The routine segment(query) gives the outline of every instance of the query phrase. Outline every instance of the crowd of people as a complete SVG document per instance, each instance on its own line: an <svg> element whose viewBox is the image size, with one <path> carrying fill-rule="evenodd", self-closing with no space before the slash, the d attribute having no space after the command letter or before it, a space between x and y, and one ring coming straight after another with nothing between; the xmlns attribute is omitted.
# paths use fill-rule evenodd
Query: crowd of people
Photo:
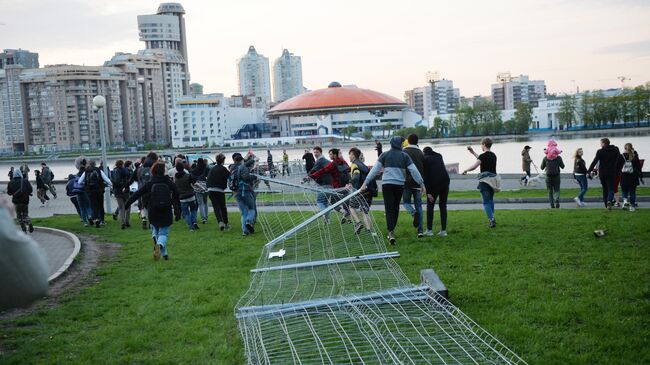
<svg viewBox="0 0 650 365"><path fill-rule="evenodd" d="M232 163L226 165L226 155L218 153L215 164L210 166L207 159L199 158L192 163L181 153L170 163L153 151L136 161L117 160L112 170L105 169L92 159L80 157L75 160L76 174L69 174L65 192L75 208L84 226L100 228L106 225L104 208L105 190L110 189L117 202L117 210L108 213L125 229L131 228L131 205L137 205L142 228L151 230L155 259L168 259L167 244L170 228L174 221L184 220L189 231L198 230L209 221L209 200L220 231L231 230L226 202L231 193L241 214L241 229L244 236L254 234L257 220L257 189L260 175L268 175L272 180L280 174L290 176L289 158L285 149L282 155L281 170L275 167L271 151L267 150L267 165L263 169L253 152L232 154ZM380 142L376 141L377 161L371 168L365 164L362 152L354 146L346 154L338 148L330 149L326 158L320 145L302 155L306 173L302 182L313 181L319 188L315 200L326 224L330 223L330 206L342 214L341 224L353 223L355 233L372 232L370 207L379 190L376 179L381 175L384 208L386 219L387 238L390 244L397 243L396 231L401 205L411 217L416 237L433 236L434 205L438 203L440 218L439 236L447 236L447 204L450 180L442 155L427 147L420 149L418 135L412 134L405 138L396 135L390 139L390 148L385 152ZM603 187L603 201L608 210L617 205L617 187L621 184L623 207L633 212L636 207L636 188L642 180L642 163L632 145L627 142L623 154L604 137L593 161L587 168L581 148L575 152L573 175L581 190L575 200L578 206L583 206L589 180L597 174ZM465 169L462 175L479 168L478 187L490 228L496 228L494 194L500 190L500 178L497 172L497 156L491 151L492 139L482 138L480 154L468 147L476 161ZM25 164L9 172L10 180L7 191L15 205L19 223L23 231L33 232L28 206L33 190L28 178L29 167ZM541 162L551 207L560 208L560 171L566 168L556 141L550 139ZM49 192L56 199L56 190L53 183L54 175L46 164L42 162L40 170L34 171L37 197L44 206L49 203ZM525 146L522 152L522 165L525 175L521 180L525 186L532 180L530 146ZM344 198L354 190L360 191L354 199ZM423 196L426 203L426 222L423 207Z"/></svg>

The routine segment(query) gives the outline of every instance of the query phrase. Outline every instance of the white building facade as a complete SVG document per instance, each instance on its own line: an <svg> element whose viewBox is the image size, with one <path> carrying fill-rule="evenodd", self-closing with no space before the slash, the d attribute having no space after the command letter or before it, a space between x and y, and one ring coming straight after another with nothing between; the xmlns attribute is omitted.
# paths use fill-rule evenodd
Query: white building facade
<svg viewBox="0 0 650 365"><path fill-rule="evenodd" d="M177 101L176 106L170 113L172 124L171 130L173 147L177 148L184 147L196 147L218 145L224 145L243 127L248 124L264 123L264 108L232 107L229 99L220 94L208 94L206 95L186 96Z"/></svg>
<svg viewBox="0 0 650 365"><path fill-rule="evenodd" d="M284 49L282 55L274 61L273 68L273 102L281 102L304 92L301 57L289 52L287 49Z"/></svg>
<svg viewBox="0 0 650 365"><path fill-rule="evenodd" d="M246 54L237 60L239 87L239 94L250 97L260 97L265 104L269 105L272 99L271 90L271 84L269 68L269 62L268 58L258 53L252 44Z"/></svg>
<svg viewBox="0 0 650 365"><path fill-rule="evenodd" d="M458 88L454 88L453 81L444 79L429 85L405 91L404 98L407 104L426 121L432 121L434 117L440 114L449 114L454 112L459 105L460 97L460 92Z"/></svg>
<svg viewBox="0 0 650 365"><path fill-rule="evenodd" d="M502 110L515 109L517 104L522 103L529 104L534 107L537 107L539 99L545 98L546 94L546 90L545 81L541 80L530 80L527 75L521 75L517 77L507 79L500 83L491 84L492 99Z"/></svg>

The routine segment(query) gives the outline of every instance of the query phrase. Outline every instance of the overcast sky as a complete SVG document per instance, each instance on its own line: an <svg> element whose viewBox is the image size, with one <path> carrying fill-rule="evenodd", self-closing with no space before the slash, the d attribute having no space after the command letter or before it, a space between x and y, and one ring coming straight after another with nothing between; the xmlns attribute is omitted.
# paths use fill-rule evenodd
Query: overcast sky
<svg viewBox="0 0 650 365"><path fill-rule="evenodd" d="M184 0L191 81L203 84L206 92L237 93L236 60L252 45L273 62L285 48L302 57L304 85L311 90L325 87L332 80L384 92L402 99L404 90L425 84L426 71L438 70L442 77L453 80L463 96L488 95L498 72L509 71L514 75L527 74L533 79L545 79L548 92L567 92L579 86L581 90L621 86L618 75L630 78L626 85L631 86L650 81L650 0L504 0L478 1L462 0L386 1L336 0L322 1L300 0L256 0L212 1ZM144 0L79 1L75 0L0 0L0 48L21 48L40 53L40 65L61 63L99 65L117 52L135 52L144 46L138 39L137 14L154 14L160 2Z"/></svg>

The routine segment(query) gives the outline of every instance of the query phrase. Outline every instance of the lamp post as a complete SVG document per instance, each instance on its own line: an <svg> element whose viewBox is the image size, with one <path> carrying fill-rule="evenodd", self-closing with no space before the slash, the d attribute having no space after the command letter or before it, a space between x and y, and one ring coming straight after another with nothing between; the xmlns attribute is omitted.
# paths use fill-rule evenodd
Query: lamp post
<svg viewBox="0 0 650 365"><path fill-rule="evenodd" d="M104 108L106 104L106 99L102 95L98 95L93 98L93 105L97 112L100 134L101 154L103 170L104 174L108 177L109 175L107 163L106 140L106 134L105 129L103 108ZM106 210L110 215L112 212L110 196L110 191L105 188L104 191L104 197L106 208Z"/></svg>

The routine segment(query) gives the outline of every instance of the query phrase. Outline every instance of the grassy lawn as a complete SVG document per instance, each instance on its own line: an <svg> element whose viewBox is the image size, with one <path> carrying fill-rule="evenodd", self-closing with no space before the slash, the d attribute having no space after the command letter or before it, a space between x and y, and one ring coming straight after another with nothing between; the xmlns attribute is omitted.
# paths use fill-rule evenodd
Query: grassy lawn
<svg viewBox="0 0 650 365"><path fill-rule="evenodd" d="M448 287L451 301L479 324L531 364L613 364L650 363L650 225L650 210L643 209L634 213L589 209L583 210L497 211L498 229L488 231L483 213L478 211L450 211L449 237L417 240L405 214L401 215L397 249L402 255L396 260L412 281L419 282L419 270L433 267ZM152 262L150 238L140 228L122 232L112 221L105 229L82 229L76 217L37 219L36 223L76 232L91 232L107 242L121 243L122 247L116 257L96 270L99 281L92 286L66 294L55 308L45 309L0 325L0 364L121 363L191 363L244 364L243 350L233 311L234 306L248 286L250 268L254 266L265 242L261 233L243 239L238 228L226 233L218 232L215 226L190 234L181 223L172 227L169 262ZM595 239L592 230L609 229L609 236ZM383 213L375 215L383 228Z"/></svg>

